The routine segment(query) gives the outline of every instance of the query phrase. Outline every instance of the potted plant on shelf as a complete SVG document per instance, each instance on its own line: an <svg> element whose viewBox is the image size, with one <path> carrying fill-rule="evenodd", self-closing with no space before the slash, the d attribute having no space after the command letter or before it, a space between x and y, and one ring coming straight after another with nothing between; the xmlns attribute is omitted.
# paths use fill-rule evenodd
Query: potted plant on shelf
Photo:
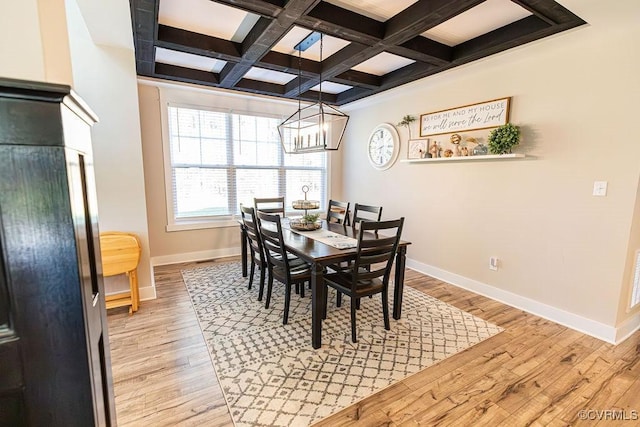
<svg viewBox="0 0 640 427"><path fill-rule="evenodd" d="M518 127L510 123L498 127L490 132L488 139L488 146L490 153L499 155L504 154L511 153L511 148L519 144L520 138L520 131Z"/></svg>
<svg viewBox="0 0 640 427"><path fill-rule="evenodd" d="M405 115L402 119L397 125L398 126L402 126L407 128L408 129L409 137L409 141L411 138L411 123L415 121L416 117L409 115Z"/></svg>

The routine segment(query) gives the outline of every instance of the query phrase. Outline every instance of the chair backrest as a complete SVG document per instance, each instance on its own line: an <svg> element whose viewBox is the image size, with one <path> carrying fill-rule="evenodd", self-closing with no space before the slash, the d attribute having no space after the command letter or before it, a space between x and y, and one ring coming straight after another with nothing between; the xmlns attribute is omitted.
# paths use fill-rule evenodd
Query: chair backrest
<svg viewBox="0 0 640 427"><path fill-rule="evenodd" d="M354 207L354 211L352 221L352 226L356 227L360 221L380 221L382 214L382 207L376 206L366 205L355 203Z"/></svg>
<svg viewBox="0 0 640 427"><path fill-rule="evenodd" d="M241 211L242 219L248 239L252 256L255 257L257 254L261 260L266 261L264 258L264 253L262 241L259 231L254 208L252 207L247 207L240 205Z"/></svg>
<svg viewBox="0 0 640 427"><path fill-rule="evenodd" d="M350 223L350 202L344 202L333 200L329 200L328 207L326 216L326 220L328 223L332 222L336 222L340 224L349 225Z"/></svg>
<svg viewBox="0 0 640 427"><path fill-rule="evenodd" d="M290 280L289 263L286 250L283 239L282 228L279 215L275 215L257 211L256 215L258 220L260 235L270 271L275 267L285 272Z"/></svg>
<svg viewBox="0 0 640 427"><path fill-rule="evenodd" d="M401 236L404 221L404 217L396 220L380 221L365 221L361 223L358 239L357 253L352 272L353 276L352 286L354 290L358 283L364 281L382 277L383 283L387 287L394 256L397 251ZM396 229L393 234L378 233L379 231L390 230Z"/></svg>
<svg viewBox="0 0 640 427"><path fill-rule="evenodd" d="M256 211L260 211L265 213L274 214L280 214L283 218L285 215L285 210L284 197L275 197L271 198L254 198L254 207Z"/></svg>

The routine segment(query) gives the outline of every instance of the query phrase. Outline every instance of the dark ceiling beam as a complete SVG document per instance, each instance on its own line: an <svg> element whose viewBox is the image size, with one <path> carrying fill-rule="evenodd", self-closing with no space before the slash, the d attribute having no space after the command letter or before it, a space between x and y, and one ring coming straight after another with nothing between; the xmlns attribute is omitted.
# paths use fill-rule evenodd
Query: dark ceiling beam
<svg viewBox="0 0 640 427"><path fill-rule="evenodd" d="M217 74L210 72L161 63L156 63L155 68L154 76L183 82L199 84L206 84L212 86L217 86L219 82L219 79Z"/></svg>
<svg viewBox="0 0 640 427"><path fill-rule="evenodd" d="M284 86L275 83L260 81L249 79L241 79L235 87L249 92L262 94L269 95L282 95L284 91Z"/></svg>
<svg viewBox="0 0 640 427"><path fill-rule="evenodd" d="M375 75L355 70L349 70L345 72L333 77L330 81L337 83L353 86L357 86L374 90L379 88L381 85L381 80L380 76Z"/></svg>
<svg viewBox="0 0 640 427"><path fill-rule="evenodd" d="M483 2L485 0L461 0L457 1L443 0L420 0L388 20L385 24L385 37L374 45L368 46L352 43L323 61L322 72L326 79L330 79L377 55L382 52L419 36L424 32ZM428 54L433 54L433 58L437 65L441 65L449 58L449 53L446 49L446 58L436 56L444 51L440 50L436 54L435 49ZM317 84L318 79L312 79L302 86L303 91L307 90Z"/></svg>
<svg viewBox="0 0 640 427"><path fill-rule="evenodd" d="M410 6L391 18L386 22L384 39L387 43L396 45L401 44L450 19L484 2L486 0L461 0L457 1L445 0L420 0Z"/></svg>
<svg viewBox="0 0 640 427"><path fill-rule="evenodd" d="M221 86L227 88L233 87L255 64L259 59L271 50L272 46L276 44L289 30L294 25L296 21L317 4L321 0L288 0L284 8L275 19L261 17L256 23L243 41L242 46L242 58L237 64L226 66L221 75Z"/></svg>
<svg viewBox="0 0 640 427"><path fill-rule="evenodd" d="M298 24L307 28L311 28L324 34L350 41L366 45L373 45L379 42L384 36L384 23L329 3L322 1L306 15L302 17L298 20Z"/></svg>
<svg viewBox="0 0 640 427"><path fill-rule="evenodd" d="M429 63L438 66L446 66L451 60L452 53L452 48L444 44L432 40L423 36L417 36L399 45L390 46L387 50L388 52L417 61Z"/></svg>
<svg viewBox="0 0 640 427"><path fill-rule="evenodd" d="M215 2L259 15L267 17L277 17L282 11L286 2L285 0L215 0Z"/></svg>
<svg viewBox="0 0 640 427"><path fill-rule="evenodd" d="M537 17L545 22L550 25L555 25L559 22L548 16L546 12L549 8L548 2L544 2L521 0L510 0L514 3L527 10Z"/></svg>
<svg viewBox="0 0 640 427"><path fill-rule="evenodd" d="M320 73L320 62L311 60L304 58L299 58L293 55L289 55L274 51L271 51L261 58L256 64L257 67L298 75L299 70L301 75L309 78L314 77Z"/></svg>
<svg viewBox="0 0 640 427"><path fill-rule="evenodd" d="M575 16L558 25L551 26L536 16L532 15L456 46L454 52L451 64L441 67L429 67L419 63L414 63L389 73L382 78L382 84L378 92L393 88L481 58L552 35L584 24L583 20ZM338 96L337 104L342 105L367 96L363 91L350 90L342 93Z"/></svg>
<svg viewBox="0 0 640 427"><path fill-rule="evenodd" d="M369 90L365 88L361 87L355 87L340 93L337 95L336 102L337 105L341 105L345 104L354 100L360 99L374 94L378 92L377 90L375 91Z"/></svg>
<svg viewBox="0 0 640 427"><path fill-rule="evenodd" d="M168 49L229 61L239 61L241 54L240 52L241 48L239 44L226 40L185 30L164 25L159 25L156 45Z"/></svg>
<svg viewBox="0 0 640 427"><path fill-rule="evenodd" d="M549 25L534 15L532 15L455 46L453 52L453 62L457 65L464 63L521 45L557 32L557 28Z"/></svg>
<svg viewBox="0 0 640 427"><path fill-rule="evenodd" d="M315 102L320 94L309 89L318 84L321 70L323 80L353 86L340 94L321 94L325 102L341 105L550 35L581 25L586 23L554 0L510 0L531 12L531 16L451 48L421 35L427 30L479 4L483 0L419 0L386 22L381 22L320 0L214 0L218 3L244 10L262 16L241 44L158 24L159 0L130 0L136 57L137 74L221 88L221 80L225 80L225 86L244 92L276 96ZM272 46L294 25L300 26L349 41L349 45L327 58L321 63L271 51ZM159 63L155 63L155 47L160 47L226 61L227 64L219 74ZM381 77L353 70L353 67L382 52L388 52L417 61ZM296 78L284 85L257 81L243 78L251 66L255 66L302 76L300 81Z"/></svg>
<svg viewBox="0 0 640 427"><path fill-rule="evenodd" d="M130 2L136 61L136 69L138 74L148 76L152 76L154 72L155 56L155 50L154 45L156 37L158 18L159 0L131 0Z"/></svg>

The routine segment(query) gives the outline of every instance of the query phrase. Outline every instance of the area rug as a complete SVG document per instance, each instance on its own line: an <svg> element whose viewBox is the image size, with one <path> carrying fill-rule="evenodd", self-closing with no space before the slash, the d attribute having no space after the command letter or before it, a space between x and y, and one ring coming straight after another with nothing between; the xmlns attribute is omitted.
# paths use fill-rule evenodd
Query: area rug
<svg viewBox="0 0 640 427"><path fill-rule="evenodd" d="M322 347L314 351L311 345L311 316L310 291L303 297L292 294L288 325L283 325L284 286L276 281L270 309L257 300L257 282L251 290L247 290L248 278L242 278L240 262L226 262L211 266L181 272L191 298L220 383L236 426L307 426L384 388L488 338L500 332L501 328L405 285L401 320L391 319L391 331L384 330L380 295L363 299L357 315L357 343L351 343L349 298L344 298L341 308L335 307L335 294L330 293L327 319L323 322Z"/></svg>

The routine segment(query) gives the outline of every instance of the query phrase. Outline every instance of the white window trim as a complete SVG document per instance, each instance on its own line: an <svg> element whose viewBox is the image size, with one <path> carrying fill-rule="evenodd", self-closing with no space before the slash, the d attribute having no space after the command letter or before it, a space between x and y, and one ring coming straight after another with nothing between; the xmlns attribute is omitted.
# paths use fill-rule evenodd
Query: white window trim
<svg viewBox="0 0 640 427"><path fill-rule="evenodd" d="M220 112L259 115L270 117L275 116L258 110L241 111L233 109L216 109L202 101L198 102L198 98L203 96L196 92L184 92L186 96L174 97L172 91L169 95L162 86L158 86L159 94L161 125L161 133L164 171L164 183L167 224L165 228L166 232L174 232L203 229L234 227L239 226L239 217L235 215L215 219L209 218L198 218L176 219L174 210L172 184L172 167L170 149L168 110L169 106L190 108ZM331 189L331 156L327 154L326 167L326 197L330 199ZM231 93L222 96L234 97ZM328 200L323 202L327 204Z"/></svg>

